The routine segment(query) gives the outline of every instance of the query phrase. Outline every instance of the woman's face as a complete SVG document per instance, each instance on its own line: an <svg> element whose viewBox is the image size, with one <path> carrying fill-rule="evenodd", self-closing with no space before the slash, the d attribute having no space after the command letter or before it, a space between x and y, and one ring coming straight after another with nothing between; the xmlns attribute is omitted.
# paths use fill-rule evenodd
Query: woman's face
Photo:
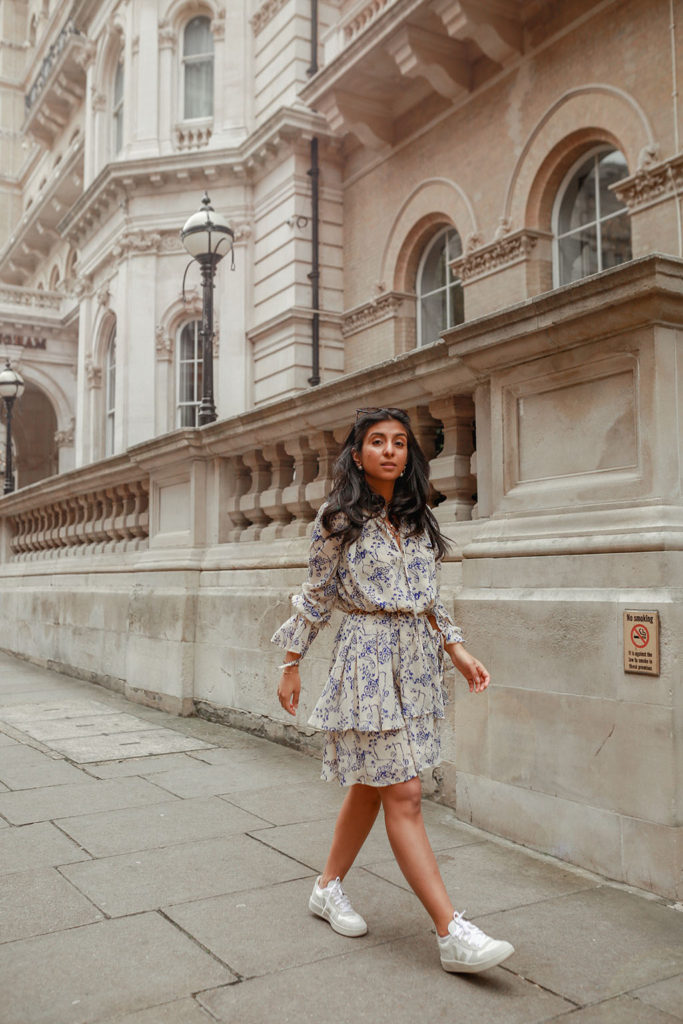
<svg viewBox="0 0 683 1024"><path fill-rule="evenodd" d="M360 453L355 452L353 457L356 464L362 467L369 486L374 489L398 478L406 466L408 457L408 437L406 428L399 420L387 419L371 425L364 436Z"/></svg>

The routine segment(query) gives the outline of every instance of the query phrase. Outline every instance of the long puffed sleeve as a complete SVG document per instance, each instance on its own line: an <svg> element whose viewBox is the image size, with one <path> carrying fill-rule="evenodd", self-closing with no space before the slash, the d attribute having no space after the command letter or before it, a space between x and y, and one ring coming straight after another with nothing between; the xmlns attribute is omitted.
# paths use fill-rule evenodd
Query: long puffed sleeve
<svg viewBox="0 0 683 1024"><path fill-rule="evenodd" d="M441 568L439 563L436 564L436 574L437 596L434 604L433 611L438 630L443 634L444 644L456 643L460 643L464 642L464 637L459 627L455 625L451 617L447 611L440 596L440 582Z"/></svg>
<svg viewBox="0 0 683 1024"><path fill-rule="evenodd" d="M336 576L341 552L341 541L339 537L328 534L321 524L322 508L314 523L309 554L308 580L302 586L301 593L291 598L295 612L273 635L270 641L285 650L298 653L303 657L320 629L329 622L334 605L337 592Z"/></svg>

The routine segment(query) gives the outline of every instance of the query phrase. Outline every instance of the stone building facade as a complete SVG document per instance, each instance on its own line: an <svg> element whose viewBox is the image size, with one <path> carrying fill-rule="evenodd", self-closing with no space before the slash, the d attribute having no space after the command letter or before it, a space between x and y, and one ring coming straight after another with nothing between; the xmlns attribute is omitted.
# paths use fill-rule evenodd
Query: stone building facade
<svg viewBox="0 0 683 1024"><path fill-rule="evenodd" d="M304 724L331 644L323 635L307 659L300 722L292 726L273 700L277 655L267 644L305 570L309 526L330 485L335 452L357 405L392 404L409 408L442 498L436 513L454 545L443 571L444 592L495 681L486 698L476 701L452 683L442 765L428 785L464 819L627 882L681 899L683 788L680 577L683 248L679 81L683 72L683 6L679 0L287 0L221 4L158 0L66 4L2 0L2 129L8 155L0 185L0 215L8 236L0 252L2 340L32 389L36 423L49 401L56 443L19 492L0 501L1 646L184 713L199 712L309 748L318 742ZM217 278L217 424L194 428L198 294L192 281L184 297L178 230L205 189L236 230L235 274L223 262ZM628 671L624 611L659 613L659 674ZM320 332L320 385L311 386L313 320Z"/></svg>

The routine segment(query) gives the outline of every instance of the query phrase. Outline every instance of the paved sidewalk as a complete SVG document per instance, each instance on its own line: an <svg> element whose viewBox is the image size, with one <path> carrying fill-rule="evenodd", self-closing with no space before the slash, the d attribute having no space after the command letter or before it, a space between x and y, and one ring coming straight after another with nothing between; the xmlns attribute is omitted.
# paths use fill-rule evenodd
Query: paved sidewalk
<svg viewBox="0 0 683 1024"><path fill-rule="evenodd" d="M196 719L181 719L130 703L116 694L0 654L0 1024L269 1024L319 1024L449 1022L460 1024L531 1024L555 1020L571 1024L670 1024L683 1018L683 913L663 901L618 887L556 861L534 855L461 824L448 809L424 803L429 833L454 901L490 933L513 941L517 952L503 966L478 976L446 975L440 968L430 921L396 869L381 822L377 823L345 885L370 925L368 936L344 939L306 911L312 882L323 862L342 793L337 787L319 782L318 761L264 740Z"/></svg>

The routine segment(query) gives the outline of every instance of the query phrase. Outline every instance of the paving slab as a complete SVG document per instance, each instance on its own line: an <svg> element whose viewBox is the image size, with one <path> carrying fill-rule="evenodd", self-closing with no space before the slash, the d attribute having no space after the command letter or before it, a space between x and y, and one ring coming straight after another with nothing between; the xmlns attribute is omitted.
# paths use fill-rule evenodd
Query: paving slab
<svg viewBox="0 0 683 1024"><path fill-rule="evenodd" d="M184 752L163 754L149 754L136 757L126 757L120 760L107 761L100 763L88 763L84 769L90 775L94 777L104 779L133 776L145 777L160 772L186 768L197 767L191 756Z"/></svg>
<svg viewBox="0 0 683 1024"><path fill-rule="evenodd" d="M150 724L132 715L117 713L109 714L84 715L43 720L33 722L25 721L21 727L22 731L48 745L51 741L77 737L107 735L150 731Z"/></svg>
<svg viewBox="0 0 683 1024"><path fill-rule="evenodd" d="M20 742L16 739L11 737L4 732L0 731L0 749L4 750L6 748L12 746L18 746Z"/></svg>
<svg viewBox="0 0 683 1024"><path fill-rule="evenodd" d="M631 992L630 994L648 1005L656 1008L669 1014L679 1020L683 1020L683 973Z"/></svg>
<svg viewBox="0 0 683 1024"><path fill-rule="evenodd" d="M121 1016L110 1017L105 1020L98 1020L95 1024L215 1024L215 1018L206 1011L192 998L184 999L149 1007L149 1008Z"/></svg>
<svg viewBox="0 0 683 1024"><path fill-rule="evenodd" d="M100 811L158 803L162 798L161 791L145 780L133 778L110 780L90 780L84 784L54 786L41 789L0 794L0 814L12 823L18 825Z"/></svg>
<svg viewBox="0 0 683 1024"><path fill-rule="evenodd" d="M249 832L271 847L308 865L317 872L323 869L329 850L336 816L332 814L329 818L273 827L266 830L253 830ZM386 834L381 810L372 830L355 861L357 867L394 859ZM464 828L460 833L454 829L437 824L427 824L427 831L434 851L482 841Z"/></svg>
<svg viewBox="0 0 683 1024"><path fill-rule="evenodd" d="M12 827L0 834L0 875L45 866L55 866L89 859L89 855L50 822L41 822L20 827Z"/></svg>
<svg viewBox="0 0 683 1024"><path fill-rule="evenodd" d="M193 756L198 760L208 764L218 765L234 763L235 758L264 759L273 762L285 760L290 763L316 764L315 760L308 755L284 747L262 738L243 733L237 737L230 735L230 742L205 751L198 752Z"/></svg>
<svg viewBox="0 0 683 1024"><path fill-rule="evenodd" d="M371 1024L396 1024L400 1021L440 1021L461 1024L539 1024L570 1007L566 1001L499 967L478 976L448 975L441 969L434 935L422 932L414 936L375 946L358 946L357 950L280 972L275 986L272 977L260 977L198 995L197 999L221 1020L233 1024L262 1024L269 1020L302 1024L336 1024L355 1021Z"/></svg>
<svg viewBox="0 0 683 1024"><path fill-rule="evenodd" d="M576 1010L567 1014L552 1018L553 1024L676 1024L681 1019L652 1007L646 1006L638 1000L627 996L622 996Z"/></svg>
<svg viewBox="0 0 683 1024"><path fill-rule="evenodd" d="M4 764L4 758L0 757L0 778L7 788L13 790L19 790L32 789L69 784L87 783L93 781L86 773L69 764L63 759L54 759L43 756L43 760L38 762L10 765Z"/></svg>
<svg viewBox="0 0 683 1024"><path fill-rule="evenodd" d="M204 741L185 736L172 730L164 728L150 729L147 723L143 723L146 728L139 731L122 731L118 734L103 734L77 738L54 739L50 741L50 746L68 756L71 760L81 764L93 762L156 754L188 751L206 746Z"/></svg>
<svg viewBox="0 0 683 1024"><path fill-rule="evenodd" d="M263 825L263 820L214 796L205 800L183 801L170 797L168 802L161 802L166 794L160 793L161 801L156 805L105 812L60 819L59 827L80 844L94 857L104 857L138 850L164 847L174 844L238 834Z"/></svg>
<svg viewBox="0 0 683 1024"><path fill-rule="evenodd" d="M431 922L415 896L371 876L361 869L353 869L344 881L345 890L368 923L368 934L360 938L349 938L338 935L323 921L307 911L314 876L260 889L244 891L207 900L194 901L165 909L165 913L244 978L283 971L298 965L314 962L370 945L375 945L403 936L433 930ZM268 920L287 922L287 927L263 927Z"/></svg>
<svg viewBox="0 0 683 1024"><path fill-rule="evenodd" d="M53 868L43 868L0 875L0 943L7 942L92 923L101 920L103 915L64 878Z"/></svg>
<svg viewBox="0 0 683 1024"><path fill-rule="evenodd" d="M479 842L437 852L437 861L449 895L454 905L460 909L467 907L467 917L473 917L595 887L599 885L599 879L592 880L583 873L561 868L557 865L514 849L491 842ZM366 865L369 871L411 891L393 856L391 860Z"/></svg>
<svg viewBox="0 0 683 1024"><path fill-rule="evenodd" d="M46 748L42 748L42 744L20 745L2 748L0 759L1 768L30 765L35 766L46 766L57 761L61 762L65 760L64 756Z"/></svg>
<svg viewBox="0 0 683 1024"><path fill-rule="evenodd" d="M514 969L527 978L564 996L580 1005L598 1002L673 976L683 970L683 915L660 903L608 886L601 887L532 904L525 907L488 916L478 923L489 933L511 941L517 950Z"/></svg>
<svg viewBox="0 0 683 1024"><path fill-rule="evenodd" d="M267 885L309 875L309 869L246 836L240 835L230 837L177 845L158 850L148 850L64 867L61 872L99 907L112 917L168 906L177 903Z"/></svg>
<svg viewBox="0 0 683 1024"><path fill-rule="evenodd" d="M247 763L236 763L232 765L199 765L194 768L155 774L154 779L155 784L180 797L187 798L212 795L230 794L244 790L269 785L277 787L278 791L283 790L287 785L311 781L316 770L307 764L280 762L274 765L254 760Z"/></svg>
<svg viewBox="0 0 683 1024"><path fill-rule="evenodd" d="M84 717L91 717L95 715L112 715L118 713L116 709L100 701L84 698L85 699L68 701L57 699L51 702L15 706L3 709L0 715L0 719L18 728L25 724L29 730L38 722Z"/></svg>
<svg viewBox="0 0 683 1024"><path fill-rule="evenodd" d="M318 780L307 783L282 788L271 786L246 790L221 796L221 799L248 810L273 824L282 825L325 818L329 819L337 816L345 794L337 787L322 785Z"/></svg>
<svg viewBox="0 0 683 1024"><path fill-rule="evenodd" d="M2 993L1 1024L90 1024L103 1018L121 1015L190 995L195 991L231 983L233 977L229 970L200 948L173 925L156 914L145 914L129 919L102 922L53 934L0 945L0 989Z"/></svg>

